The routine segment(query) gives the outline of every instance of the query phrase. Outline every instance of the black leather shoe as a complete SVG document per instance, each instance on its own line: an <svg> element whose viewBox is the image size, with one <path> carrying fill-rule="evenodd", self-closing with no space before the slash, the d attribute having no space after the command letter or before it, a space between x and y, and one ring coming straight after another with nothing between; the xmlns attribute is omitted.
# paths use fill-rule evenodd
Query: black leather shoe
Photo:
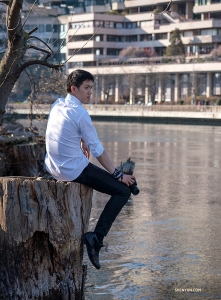
<svg viewBox="0 0 221 300"><path fill-rule="evenodd" d="M83 241L87 248L87 250L88 256L91 262L96 269L100 269L99 256L99 252L100 250L103 246L103 244L100 244L98 240L95 232L87 232L87 233L83 235Z"/></svg>

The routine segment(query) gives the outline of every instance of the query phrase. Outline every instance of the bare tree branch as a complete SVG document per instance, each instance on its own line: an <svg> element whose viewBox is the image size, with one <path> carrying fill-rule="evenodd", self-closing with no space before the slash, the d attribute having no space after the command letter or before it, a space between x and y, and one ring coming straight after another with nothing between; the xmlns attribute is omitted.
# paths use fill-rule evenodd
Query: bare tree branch
<svg viewBox="0 0 221 300"><path fill-rule="evenodd" d="M27 48L29 49L33 49L46 53L51 55L51 53L47 50L42 49L38 47L31 45Z"/></svg>
<svg viewBox="0 0 221 300"><path fill-rule="evenodd" d="M166 12L170 10L170 7L172 3L172 0L168 3L168 4L165 10L159 13L153 13L156 15L161 15Z"/></svg>
<svg viewBox="0 0 221 300"><path fill-rule="evenodd" d="M29 30L28 35L30 35L34 32L38 30L38 27L33 28L30 32Z"/></svg>
<svg viewBox="0 0 221 300"><path fill-rule="evenodd" d="M43 43L45 46L49 48L52 53L53 53L53 51L50 47L49 45L39 38L35 36L29 36L28 39L36 39Z"/></svg>
<svg viewBox="0 0 221 300"><path fill-rule="evenodd" d="M24 21L20 31L19 33L20 35L20 33L24 27L28 19L30 14L33 9L34 5L36 4L37 0L35 0L27 15L25 21Z"/></svg>
<svg viewBox="0 0 221 300"><path fill-rule="evenodd" d="M51 53L48 53L45 58L44 61L44 62L48 62L46 61L51 57Z"/></svg>
<svg viewBox="0 0 221 300"><path fill-rule="evenodd" d="M83 49L88 42L95 36L102 26L101 24L98 29L91 37L92 38L89 38L85 44L79 49L75 52L74 53L74 54L67 59L62 65L63 65L67 62L77 53L82 49Z"/></svg>
<svg viewBox="0 0 221 300"><path fill-rule="evenodd" d="M60 50L64 47L70 42L73 37L74 35L75 37L75 35L79 29L83 26L83 22L71 37L64 46L59 48L58 50ZM58 52L58 51L57 50L57 52Z"/></svg>
<svg viewBox="0 0 221 300"><path fill-rule="evenodd" d="M60 46L56 52L56 53L60 51L64 46L66 46L68 42L63 46L61 45L63 44L66 37L70 28L70 24L68 28L68 29L65 35L61 44L60 45ZM72 23L73 14L72 12L70 23L71 21ZM84 24L82 22L82 24L78 29ZM78 30L73 34L75 35Z"/></svg>
<svg viewBox="0 0 221 300"><path fill-rule="evenodd" d="M26 68L32 65L37 65L35 64L41 65L54 69L59 70L63 65L59 64L53 65L55 64L51 64L41 60L32 60L34 61L30 61L25 63L18 69L17 73L20 74L21 74L22 71Z"/></svg>
<svg viewBox="0 0 221 300"><path fill-rule="evenodd" d="M54 30L52 30L51 34L48 40L47 44L49 44L51 38L54 32Z"/></svg>

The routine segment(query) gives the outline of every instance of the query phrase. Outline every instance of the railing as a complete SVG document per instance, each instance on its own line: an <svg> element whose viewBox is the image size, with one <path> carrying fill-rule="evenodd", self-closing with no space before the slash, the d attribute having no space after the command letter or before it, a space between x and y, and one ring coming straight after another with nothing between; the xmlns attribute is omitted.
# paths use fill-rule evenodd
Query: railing
<svg viewBox="0 0 221 300"><path fill-rule="evenodd" d="M158 105L160 104L150 106L144 105L106 105L98 104L100 105L91 104L83 105L88 111L93 112L98 111L102 112L106 111L115 112L113 111L120 112L118 111L125 112L143 112L147 111L170 112L193 112L216 113L221 113L221 106L195 105ZM28 114L30 110L30 106L27 102L27 104L11 104L7 105L6 112L10 113L11 112L26 113ZM33 104L33 112L40 114L46 114L50 111L51 105L47 104Z"/></svg>

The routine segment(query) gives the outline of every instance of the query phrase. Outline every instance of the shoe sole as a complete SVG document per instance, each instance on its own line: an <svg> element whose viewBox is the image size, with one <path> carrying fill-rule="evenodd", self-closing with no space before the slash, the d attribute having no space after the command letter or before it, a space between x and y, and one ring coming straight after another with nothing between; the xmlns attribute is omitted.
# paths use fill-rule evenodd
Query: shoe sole
<svg viewBox="0 0 221 300"><path fill-rule="evenodd" d="M99 270L101 268L96 265L94 263L91 259L88 252L89 252L88 249L91 248L90 245L87 240L85 236L83 235L82 239L84 244L86 245L87 251L88 256L92 264L95 268Z"/></svg>

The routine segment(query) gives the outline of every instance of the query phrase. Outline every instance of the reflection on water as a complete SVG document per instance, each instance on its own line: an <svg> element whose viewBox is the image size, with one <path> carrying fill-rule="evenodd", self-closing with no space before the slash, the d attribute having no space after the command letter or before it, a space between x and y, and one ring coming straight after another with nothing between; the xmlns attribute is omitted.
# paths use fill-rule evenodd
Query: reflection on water
<svg viewBox="0 0 221 300"><path fill-rule="evenodd" d="M93 268L85 254L85 261L88 265L88 273L86 287L86 300L130 300L134 299L143 300L151 299L158 300L183 299L221 299L221 261L220 257L221 243L221 183L221 128L172 125L162 125L94 122L101 140L106 150L117 165L129 157L136 162L135 173L140 190L140 194L131 198L114 223L106 239L108 243L108 252L101 251L101 267L99 271ZM105 204L109 197L95 191L93 197L93 207L89 229L93 230L96 222ZM97 164L96 160L92 158L92 162Z"/></svg>
<svg viewBox="0 0 221 300"><path fill-rule="evenodd" d="M102 269L98 271L92 267L85 254L85 260L89 267L87 281L86 300L137 299L154 299L158 300L175 299L221 299L221 262L220 258L221 242L221 208L220 204L221 186L220 182L221 174L221 128L183 126L94 122L101 140L106 150L117 165L129 157L136 162L135 173L141 193L137 196L133 196L117 218L106 239L108 243L108 252L102 251L101 256ZM94 191L92 215L89 229L93 229L98 217L109 197ZM92 158L93 163L97 162Z"/></svg>

